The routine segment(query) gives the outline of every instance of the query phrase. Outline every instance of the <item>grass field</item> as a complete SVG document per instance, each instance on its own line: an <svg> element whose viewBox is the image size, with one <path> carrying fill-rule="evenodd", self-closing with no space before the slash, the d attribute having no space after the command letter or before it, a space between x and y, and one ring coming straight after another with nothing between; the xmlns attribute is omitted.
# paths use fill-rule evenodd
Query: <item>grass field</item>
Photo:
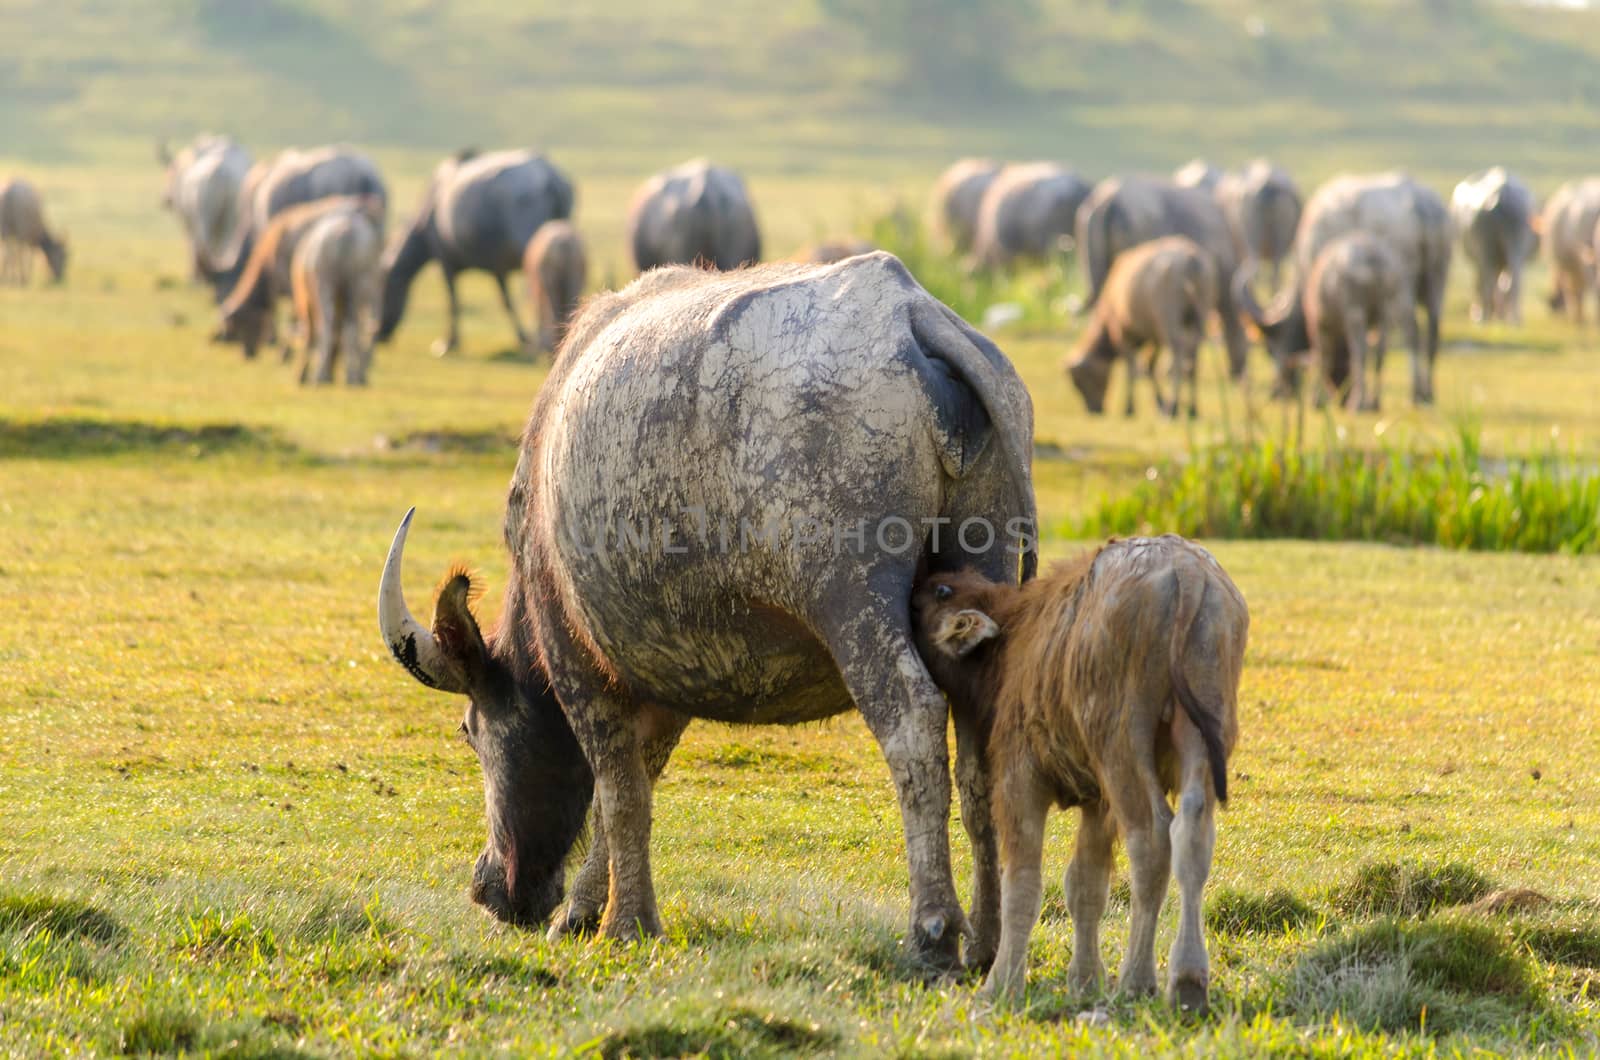
<svg viewBox="0 0 1600 1060"><path fill-rule="evenodd" d="M444 325L439 280L424 273L397 343L377 351L370 389L299 390L288 368L208 344L214 308L188 284L176 222L160 213L151 137L227 126L256 148L342 136L372 146L404 216L437 155L462 143L542 142L575 174L597 279L619 278L626 194L648 170L706 150L746 168L775 255L922 200L937 168L959 152L1063 156L1091 173L1272 152L1312 183L1336 168L1407 163L1441 189L1466 170L1509 158L1544 190L1592 163L1600 16L1476 4L1272 4L1265 36L1240 32L1254 3L1003 4L981 25L958 3L906 26L904 4L729 5L713 26L684 3L508 10L486 3L302 4L64 5L0 2L0 171L33 174L74 245L65 288L0 289L0 1053L19 1056L136 1053L249 1056L474 1054L705 1055L1593 1055L1600 1032L1600 559L1352 543L1208 541L1252 607L1241 729L1208 897L1214 1013L1190 1025L1155 1003L1103 1005L1104 1025L1076 1018L1096 1003L1065 988L1071 936L1058 883L1048 890L1024 1003L995 1011L965 983L924 984L900 953L907 890L899 815L882 757L856 718L790 730L692 727L657 792L654 864L667 937L646 945L560 942L495 925L466 900L484 829L479 767L455 734L461 703L423 690L386 656L373 620L379 565L400 515L419 506L406 572L414 607L451 559L485 571L493 615L505 580L499 529L516 437L545 371L517 355L487 280L464 280L463 354L441 361L426 352ZM1573 475L1600 464L1600 334L1548 318L1530 276L1526 329L1469 325L1457 267L1433 411L1409 408L1403 352L1392 353L1382 415L1308 414L1308 445L1440 447L1474 423L1487 459L1556 452ZM996 337L1027 380L1036 406L1036 484L1050 558L1072 554L1084 518L1159 467L1227 438L1288 439L1296 416L1266 400L1267 368L1258 358L1248 399L1220 382L1220 348L1208 347L1198 424L1156 420L1146 392L1138 419L1088 417L1058 369L1079 324L1049 311ZM1108 967L1121 958L1126 888L1117 884L1104 935ZM1074 822L1053 818L1047 874L1064 871ZM1485 894L1529 887L1550 904L1496 911Z"/></svg>

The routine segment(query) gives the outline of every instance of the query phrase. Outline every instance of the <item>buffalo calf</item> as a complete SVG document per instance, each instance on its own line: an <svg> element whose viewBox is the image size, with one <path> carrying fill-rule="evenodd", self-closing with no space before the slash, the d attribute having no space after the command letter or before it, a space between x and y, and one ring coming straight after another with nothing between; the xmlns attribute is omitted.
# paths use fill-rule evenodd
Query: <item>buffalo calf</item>
<svg viewBox="0 0 1600 1060"><path fill-rule="evenodd" d="M1212 860L1216 803L1226 802L1227 759L1237 739L1236 698L1248 627L1247 606L1236 587L1209 553L1180 537L1118 539L1021 587L995 583L972 571L923 577L912 592L913 627L919 651L960 719L975 720L989 760L1000 840L1002 912L998 953L984 987L985 994L1017 994L1024 983L1027 941L1040 912L1043 830L1050 806L1081 809L1082 821L1065 886L1075 933L1068 980L1077 989L1093 989L1102 979L1098 926L1106 906L1115 838L1120 832L1127 846L1131 878L1131 928L1118 988L1124 994L1151 993L1157 986L1154 940L1157 919L1174 863L1181 893L1180 927L1169 956L1168 996L1186 1010L1205 1009L1210 972L1202 932L1201 894Z"/></svg>

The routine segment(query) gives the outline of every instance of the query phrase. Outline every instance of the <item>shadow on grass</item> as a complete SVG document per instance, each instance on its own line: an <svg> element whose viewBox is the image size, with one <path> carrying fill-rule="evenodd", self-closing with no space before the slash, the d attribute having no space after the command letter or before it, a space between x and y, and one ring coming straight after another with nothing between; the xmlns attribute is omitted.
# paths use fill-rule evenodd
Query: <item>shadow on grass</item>
<svg viewBox="0 0 1600 1060"><path fill-rule="evenodd" d="M0 931L19 931L28 932L44 930L57 937L76 937L104 943L119 941L126 935L126 929L108 914L92 905L71 899L22 894L0 894Z"/></svg>
<svg viewBox="0 0 1600 1060"><path fill-rule="evenodd" d="M833 1051L839 1045L838 1035L816 1024L742 1006L728 1006L649 1022L608 1033L598 1043L597 1053L604 1058L704 1056L714 1058L772 1057L821 1054Z"/></svg>
<svg viewBox="0 0 1600 1060"><path fill-rule="evenodd" d="M380 439L379 448L395 451L421 452L430 454L451 453L481 454L486 453L516 453L520 441L515 434L492 430L468 431L442 430L426 430Z"/></svg>
<svg viewBox="0 0 1600 1060"><path fill-rule="evenodd" d="M312 1055L265 1040L266 1028L239 1023L207 1024L187 1009L175 1006L148 1008L119 1026L113 1043L114 1051L126 1055L188 1055L193 1053L239 1060L295 1060Z"/></svg>
<svg viewBox="0 0 1600 1060"><path fill-rule="evenodd" d="M239 451L288 456L299 452L296 446L271 429L236 423L188 425L130 420L108 420L69 416L32 420L0 419L0 459L70 459L138 453L168 453L204 457Z"/></svg>

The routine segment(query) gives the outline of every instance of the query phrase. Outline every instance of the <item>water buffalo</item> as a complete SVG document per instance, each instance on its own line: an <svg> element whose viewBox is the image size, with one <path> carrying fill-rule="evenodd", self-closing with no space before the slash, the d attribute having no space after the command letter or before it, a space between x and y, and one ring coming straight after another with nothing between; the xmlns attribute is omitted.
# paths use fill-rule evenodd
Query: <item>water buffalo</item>
<svg viewBox="0 0 1600 1060"><path fill-rule="evenodd" d="M382 635L393 655L424 685L470 697L463 728L484 769L490 837L473 873L472 897L503 920L542 923L563 899L563 867L593 794L599 804L590 851L552 935L593 926L615 938L660 931L649 857L652 784L691 719L789 725L859 709L888 761L905 825L911 884L911 936L916 953L941 966L954 965L965 920L953 886L948 838L947 705L913 647L907 604L917 569L972 565L1000 583L1032 575L1035 553L1013 537L1036 517L1030 475L1033 409L1026 389L1003 353L918 286L897 258L880 251L827 266L777 264L727 273L676 267L649 272L622 291L587 300L535 402L510 488L504 530L512 566L499 623L484 638L468 605L477 589L466 573L452 572L441 586L431 630L411 618L399 585L408 514L386 561L378 602ZM998 931L997 872L985 773L972 716L957 715L957 774L976 869L969 964L991 959Z"/></svg>
<svg viewBox="0 0 1600 1060"><path fill-rule="evenodd" d="M174 153L163 144L157 154L166 167L162 205L177 215L190 242L194 279L205 279L209 262L221 260L238 228L243 182L252 165L249 152L228 137L205 134Z"/></svg>
<svg viewBox="0 0 1600 1060"><path fill-rule="evenodd" d="M743 181L736 172L696 159L656 175L639 188L630 204L626 236L637 268L641 272L667 264L699 264L720 270L734 269L761 260L761 240L754 212Z"/></svg>
<svg viewBox="0 0 1600 1060"><path fill-rule="evenodd" d="M573 225L563 220L553 220L541 226L527 245L522 267L530 304L535 307L539 323L538 336L539 349L549 352L554 351L582 297L587 278L587 257L582 239Z"/></svg>
<svg viewBox="0 0 1600 1060"><path fill-rule="evenodd" d="M64 237L50 229L45 222L41 200L32 184L20 177L0 181L0 283L9 282L24 286L30 281L34 251L42 254L50 271L52 282L60 283L64 277L68 252Z"/></svg>
<svg viewBox="0 0 1600 1060"><path fill-rule="evenodd" d="M1414 306L1419 303L1427 318L1426 334L1419 329L1414 311L1401 320L1413 357L1413 401L1420 406L1433 403L1433 368L1439 345L1439 324L1453 245L1453 226L1441 197L1401 172L1374 175L1337 177L1320 187L1307 204L1295 239L1294 273L1289 286L1278 295L1269 317L1287 319L1304 314L1303 287L1319 254L1335 239L1352 231L1365 231L1384 243L1395 258ZM1298 371L1292 359L1279 358L1279 394L1294 392L1298 386Z"/></svg>
<svg viewBox="0 0 1600 1060"><path fill-rule="evenodd" d="M957 253L965 253L971 250L977 229L979 209L985 193L1002 168L1001 163L985 158L965 158L951 165L938 179L931 194L937 224Z"/></svg>
<svg viewBox="0 0 1600 1060"><path fill-rule="evenodd" d="M1167 416L1177 416L1183 384L1189 385L1189 415L1197 415L1197 351L1205 336L1205 321L1216 302L1216 273L1211 258L1186 237L1164 237L1135 247L1117 258L1076 351L1067 364L1068 374L1092 414L1101 414L1112 365L1119 359L1126 363L1128 383L1126 416L1134 415L1134 380L1138 377L1137 355L1148 346L1150 375L1158 406ZM1173 393L1170 403L1163 398L1155 373L1156 356L1163 347L1171 353Z"/></svg>
<svg viewBox="0 0 1600 1060"><path fill-rule="evenodd" d="M1471 312L1474 320L1499 319L1521 324L1521 276L1524 263L1537 250L1538 238L1533 226L1537 213L1535 201L1527 186L1501 167L1495 167L1457 183L1451 199L1451 211L1464 253L1476 271L1475 297Z"/></svg>
<svg viewBox="0 0 1600 1060"><path fill-rule="evenodd" d="M1071 170L1051 162L1006 165L989 184L980 203L972 253L979 264L988 267L1005 267L1020 259L1043 261L1062 251L1072 239L1077 211L1090 192L1090 185Z"/></svg>
<svg viewBox="0 0 1600 1060"><path fill-rule="evenodd" d="M1176 169L1173 174L1172 181L1176 186L1195 188L1214 194L1225 175L1223 170L1200 158L1195 158Z"/></svg>
<svg viewBox="0 0 1600 1060"><path fill-rule="evenodd" d="M1593 246L1600 227L1600 178L1589 178L1562 185L1549 199L1539 219L1539 229L1550 260L1553 284L1548 303L1554 312L1568 311L1575 323L1582 324L1584 303L1595 282L1596 274Z"/></svg>
<svg viewBox="0 0 1600 1060"><path fill-rule="evenodd" d="M1321 384L1318 403L1330 397L1338 399L1348 391L1347 404L1354 410L1373 411L1379 409L1382 368L1390 326L1414 318L1413 289L1392 249L1384 240L1364 231L1353 231L1334 239L1318 254L1294 303L1283 302L1271 316L1256 303L1245 269L1237 277L1239 303L1260 329L1274 359L1281 364L1302 351L1309 351L1318 365ZM1376 334L1369 356L1369 334Z"/></svg>
<svg viewBox="0 0 1600 1060"><path fill-rule="evenodd" d="M1214 191L1232 230L1243 258L1267 263L1270 271L1270 281L1276 289L1281 280L1281 264L1291 252L1302 211L1301 195L1287 171L1259 158L1250 162L1240 172L1224 174Z"/></svg>
<svg viewBox="0 0 1600 1060"><path fill-rule="evenodd" d="M1183 187L1150 177L1111 178L1098 184L1080 208L1076 219L1078 244L1086 275L1086 303L1090 308L1098 300L1115 257L1134 246L1165 236L1177 235L1189 238L1212 258L1218 280L1216 287L1218 311L1231 374L1236 380L1244 377L1248 344L1234 301L1232 279L1239 263L1235 243L1224 214L1212 196L1201 188Z"/></svg>
<svg viewBox="0 0 1600 1060"><path fill-rule="evenodd" d="M1107 904L1115 838L1126 843L1131 887L1130 932L1117 987L1126 996L1156 991L1155 930L1174 867L1181 897L1178 932L1169 956L1168 996L1184 1010L1206 1010L1209 976L1201 903L1215 845L1215 804L1227 801L1227 761L1237 741L1237 699L1249 621L1243 596L1208 552L1179 537L1118 539L1025 585L995 582L973 571L939 575L919 581L912 603L916 642L931 672L956 709L978 713L987 736L1003 862L1001 946L983 990L987 994L1019 994L1024 981L1028 940L1041 909L1041 873L1046 814L1054 806L1080 809L1082 817L1065 887L1075 935L1067 978L1075 990L1095 989L1103 980L1098 929Z"/></svg>
<svg viewBox="0 0 1600 1060"><path fill-rule="evenodd" d="M479 154L464 152L439 164L413 223L386 251L381 313L377 341L388 342L403 317L412 281L429 261L439 261L449 301L449 334L434 343L434 352L441 356L455 351L459 343L459 310L455 277L464 270L483 270L492 274L520 345L530 343L511 301L505 277L520 268L528 243L544 222L571 218L575 195L571 181L542 155L533 150L510 150Z"/></svg>
<svg viewBox="0 0 1600 1060"><path fill-rule="evenodd" d="M381 231L385 210L383 201L375 196L333 196L290 207L277 214L253 242L249 259L232 291L220 308L220 327L213 340L240 343L246 358L254 358L260 345L268 340L273 329L278 299L289 295L292 288L291 265L300 240L327 214L360 208ZM292 355L292 346L286 341L283 348L284 361Z"/></svg>
<svg viewBox="0 0 1600 1060"><path fill-rule="evenodd" d="M370 159L346 147L330 146L307 150L287 149L268 162L258 163L248 171L240 189L239 223L223 252L206 263L207 278L212 282L219 303L227 299L247 265L253 244L276 215L293 206L328 197L346 195L372 197L387 207L387 191L380 173Z"/></svg>
<svg viewBox="0 0 1600 1060"><path fill-rule="evenodd" d="M367 213L356 207L326 213L311 226L293 253L291 272L295 311L303 343L300 382L332 383L334 355L341 352L344 358L348 385L366 385L371 357L370 335L378 303L378 268L382 245L382 231Z"/></svg>

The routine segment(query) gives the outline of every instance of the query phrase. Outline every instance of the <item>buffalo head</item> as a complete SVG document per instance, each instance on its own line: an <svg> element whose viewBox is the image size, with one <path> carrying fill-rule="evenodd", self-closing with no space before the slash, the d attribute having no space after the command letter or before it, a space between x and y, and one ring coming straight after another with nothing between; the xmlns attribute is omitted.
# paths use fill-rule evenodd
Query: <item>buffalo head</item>
<svg viewBox="0 0 1600 1060"><path fill-rule="evenodd" d="M525 592L515 583L508 590L503 622L485 639L470 607L482 589L464 569L452 567L439 588L431 631L413 619L404 599L400 576L402 553L414 508L400 524L386 561L380 586L379 619L384 642L397 660L423 685L469 698L458 732L475 751L482 769L488 827L487 842L473 870L469 897L502 921L530 927L544 923L563 899L565 863L582 830L594 787L590 770L531 647Z"/></svg>

